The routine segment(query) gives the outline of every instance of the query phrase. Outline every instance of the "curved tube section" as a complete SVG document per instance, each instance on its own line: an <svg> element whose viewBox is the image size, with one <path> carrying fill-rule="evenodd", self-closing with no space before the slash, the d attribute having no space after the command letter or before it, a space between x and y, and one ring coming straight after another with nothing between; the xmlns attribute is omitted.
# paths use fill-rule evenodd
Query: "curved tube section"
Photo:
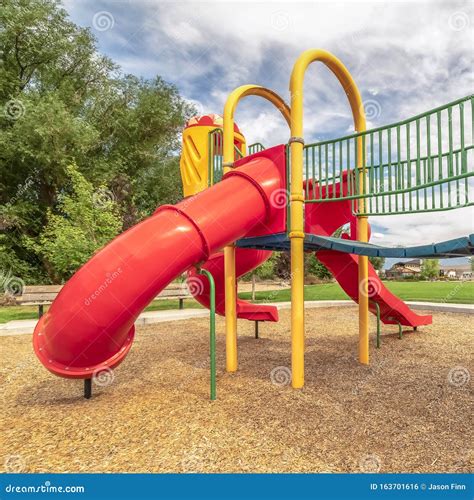
<svg viewBox="0 0 474 500"><path fill-rule="evenodd" d="M216 304L216 312L220 315L225 316L225 287L224 264L224 256L222 251L211 256L209 260L201 268L208 270L213 275L215 282ZM247 301L237 298L237 318L241 319L265 321L278 321L278 309L274 306L259 304L253 304ZM266 261L271 255L272 251L236 248L236 276L237 278L253 270ZM198 302L207 308L210 308L210 293L208 280L203 278L193 267L188 272L188 279L187 277L188 288Z"/></svg>
<svg viewBox="0 0 474 500"><path fill-rule="evenodd" d="M38 323L33 334L34 349L43 365L57 375L70 378L90 378L98 371L116 366L122 361L130 349L134 335L134 322L140 313L164 287L180 274L194 265L208 260L209 256L231 242L243 237L258 224L272 219L277 211L270 204L270 194L281 187L283 181L275 164L267 158L258 158L226 175L222 181L211 188L181 202L175 206L161 206L153 215L117 237L82 266L63 288L49 310ZM229 207L239 216L226 217Z"/></svg>

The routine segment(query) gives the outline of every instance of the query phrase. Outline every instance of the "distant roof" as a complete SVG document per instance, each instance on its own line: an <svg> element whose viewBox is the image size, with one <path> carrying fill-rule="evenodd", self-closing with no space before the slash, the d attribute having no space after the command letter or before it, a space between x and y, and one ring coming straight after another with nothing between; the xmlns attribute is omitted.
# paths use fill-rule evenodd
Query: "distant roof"
<svg viewBox="0 0 474 500"><path fill-rule="evenodd" d="M457 271L471 271L471 266L469 262L468 264L464 264L450 265L449 264L443 265L440 266L440 269L446 271L452 270Z"/></svg>
<svg viewBox="0 0 474 500"><path fill-rule="evenodd" d="M420 259L411 259L413 260L405 261L401 261L394 263L392 267L395 266L421 266L421 262L422 263Z"/></svg>

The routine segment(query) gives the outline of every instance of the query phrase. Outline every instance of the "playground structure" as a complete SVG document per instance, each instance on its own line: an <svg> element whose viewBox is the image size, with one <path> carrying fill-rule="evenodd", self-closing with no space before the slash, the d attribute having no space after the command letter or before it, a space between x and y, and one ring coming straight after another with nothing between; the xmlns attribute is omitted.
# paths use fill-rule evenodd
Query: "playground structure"
<svg viewBox="0 0 474 500"><path fill-rule="evenodd" d="M422 247L385 249L368 244L370 233L369 216L430 212L472 206L469 196L472 175L474 96L470 96L402 122L367 131L362 99L353 79L341 61L324 50L308 50L297 59L290 80L291 107L271 90L255 85L242 86L233 91L226 102L222 123L214 116L193 119L184 131L181 170L185 199L176 205L160 206L154 214L116 238L99 252L74 275L36 326L33 339L36 355L45 366L56 375L86 380L86 396L90 396L92 377L119 364L130 350L134 335L134 320L161 289L184 271L188 271L188 282L197 300L211 309L211 351L215 334L213 325L215 311L226 316L226 370L237 371L237 318L258 321L278 321L278 314L274 306L253 304L237 299L237 277L253 269L269 258L271 251L291 250L291 346L292 386L300 389L304 384L304 251L315 251L350 297L359 303L359 361L369 364L369 311L376 313L380 322L416 328L431 322L431 316L418 316L385 288L368 262L368 255L420 257L447 257L474 254L474 236ZM339 139L306 145L303 136L303 81L306 68L314 61L323 62L336 76L346 92L354 119L355 133ZM261 96L276 106L290 127L289 144L266 149L261 145L248 145L234 122L235 108L242 98L249 95ZM215 352L211 352L211 396L215 397ZM331 236L345 224L350 224L350 233L337 240Z"/></svg>

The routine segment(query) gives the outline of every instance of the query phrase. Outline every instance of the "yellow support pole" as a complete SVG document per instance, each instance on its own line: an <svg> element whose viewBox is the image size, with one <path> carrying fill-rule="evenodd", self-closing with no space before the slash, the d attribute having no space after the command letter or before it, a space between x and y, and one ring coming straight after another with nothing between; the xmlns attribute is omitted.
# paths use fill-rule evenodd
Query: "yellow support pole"
<svg viewBox="0 0 474 500"><path fill-rule="evenodd" d="M264 98L275 105L284 117L288 124L290 123L290 110L288 106L278 94L266 88L255 85L244 85L234 90L229 96L225 104L223 122L223 167L224 174L228 172L233 168L234 156L234 116L237 103L244 97L250 95L259 96ZM226 368L228 372L235 372L238 367L237 344L237 317L236 313L237 287L235 268L235 248L234 244L224 247L225 296L225 316L226 338Z"/></svg>
<svg viewBox="0 0 474 500"><path fill-rule="evenodd" d="M304 384L304 207L303 184L303 86L305 72L309 65L317 60L324 63L336 76L346 92L352 110L356 131L364 131L366 127L363 105L359 91L350 73L340 60L327 51L319 49L311 49L302 53L297 60L293 68L290 80L291 106L291 135L290 144L291 166L290 221L291 276L292 278L291 291L292 384L293 388L302 388ZM360 353L364 352L364 356L360 356L361 362L368 357L368 342L362 332L367 331L368 340L368 300L359 305L360 315ZM357 224L364 242L367 241L367 233L367 223ZM359 265L359 285L367 276L368 268ZM367 307L367 322L361 312L362 307Z"/></svg>
<svg viewBox="0 0 474 500"><path fill-rule="evenodd" d="M369 261L367 256L358 256L358 287L359 309L359 362L365 365L369 364L369 295L368 287L369 283L368 276L368 265ZM358 137L357 142L357 167L358 171L354 174L359 176L359 194L365 194L366 178L365 151L363 151L362 137ZM364 216L358 216L356 229L357 239L362 242L368 242L368 217ZM360 213L365 213L365 198L361 197L358 201L358 208ZM361 113L364 114L364 123L365 121L365 114L362 101L360 107ZM365 131L365 122L363 129Z"/></svg>

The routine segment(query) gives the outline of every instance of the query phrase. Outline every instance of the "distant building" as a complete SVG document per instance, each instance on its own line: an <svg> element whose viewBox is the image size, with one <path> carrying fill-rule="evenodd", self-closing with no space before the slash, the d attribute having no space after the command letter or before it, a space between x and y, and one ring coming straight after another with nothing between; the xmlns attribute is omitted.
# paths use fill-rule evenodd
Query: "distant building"
<svg viewBox="0 0 474 500"><path fill-rule="evenodd" d="M422 263L423 262L420 258L408 261L404 262L398 262L393 265L390 269L385 271L386 278L391 279L401 279L409 277L421 277Z"/></svg>
<svg viewBox="0 0 474 500"><path fill-rule="evenodd" d="M451 279L465 279L469 280L474 278L474 273L471 269L470 263L465 264L453 265L444 265L440 266L440 276L445 277Z"/></svg>

